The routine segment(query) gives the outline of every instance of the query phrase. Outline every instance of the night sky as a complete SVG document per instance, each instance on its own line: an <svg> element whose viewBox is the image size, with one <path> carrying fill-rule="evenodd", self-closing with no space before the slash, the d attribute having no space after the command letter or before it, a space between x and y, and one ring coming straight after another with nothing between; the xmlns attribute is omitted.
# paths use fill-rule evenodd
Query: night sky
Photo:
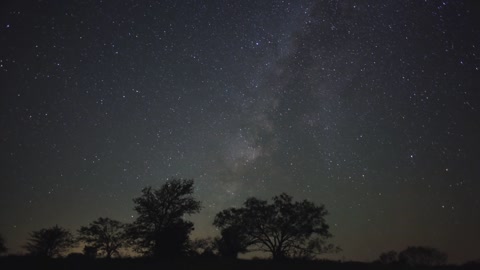
<svg viewBox="0 0 480 270"><path fill-rule="evenodd" d="M392 249L401 250L410 245L428 245L448 253L450 262L462 262L479 258L480 219L480 7L472 1L199 1L2 1L0 9L0 230L11 253L20 253L30 231L59 224L73 231L99 217L108 217L129 223L136 217L132 200L146 186L158 187L171 178L194 178L196 188L195 195L204 204L201 213L192 217L195 224L194 238L218 235L212 224L214 215L227 207L238 206L250 196L267 199L281 192L324 204L330 213L327 219L334 237L332 242L342 247L343 252L331 257L367 261L376 259L381 252Z"/></svg>

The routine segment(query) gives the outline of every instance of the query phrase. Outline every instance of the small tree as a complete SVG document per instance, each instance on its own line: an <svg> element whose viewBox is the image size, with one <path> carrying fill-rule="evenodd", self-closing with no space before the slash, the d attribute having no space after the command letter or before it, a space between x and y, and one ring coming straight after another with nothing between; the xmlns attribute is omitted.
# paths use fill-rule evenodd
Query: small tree
<svg viewBox="0 0 480 270"><path fill-rule="evenodd" d="M222 236L229 235L228 230L234 230L238 236L243 238L241 241L247 246L256 246L259 250L269 252L274 259L290 258L294 257L301 258L310 258L317 254L339 250L332 245L326 245L325 240L332 236L329 232L329 227L326 223L324 218L327 214L324 205L317 206L313 203L306 200L299 202L293 202L293 198L284 193L273 198L273 203L269 204L265 201L254 198L247 199L242 208L231 208L223 211L217 214L214 221L214 225L222 230ZM240 244L240 251L243 247ZM226 238L223 242L227 242Z"/></svg>
<svg viewBox="0 0 480 270"><path fill-rule="evenodd" d="M199 202L193 198L193 180L179 179L174 179L166 182L160 189L154 189L150 187L144 188L140 197L134 199L135 209L138 214L138 218L128 227L128 233L131 243L136 251L148 256L161 257L173 257L188 253L189 235L193 228L193 223L183 219L185 215L198 213L201 207Z"/></svg>
<svg viewBox="0 0 480 270"><path fill-rule="evenodd" d="M447 260L447 254L441 252L436 249L430 247L416 246L411 246L399 253L398 258L400 263L406 264L412 266L436 266L445 264Z"/></svg>
<svg viewBox="0 0 480 270"><path fill-rule="evenodd" d="M6 248L5 241L2 235L0 235L0 255L7 252L9 250Z"/></svg>
<svg viewBox="0 0 480 270"><path fill-rule="evenodd" d="M107 218L99 218L86 226L82 226L78 231L79 235L78 239L85 242L88 246L96 248L100 252L107 258L111 258L113 256L119 256L119 249L124 246L125 242L125 232L124 230L125 226L121 222Z"/></svg>
<svg viewBox="0 0 480 270"><path fill-rule="evenodd" d="M30 238L24 248L28 251L30 255L46 257L53 257L60 256L64 252L75 245L75 241L71 233L67 230L56 225L56 226L35 231L30 234Z"/></svg>
<svg viewBox="0 0 480 270"><path fill-rule="evenodd" d="M221 232L221 237L215 238L214 243L217 250L220 256L228 258L237 258L238 254L241 253L247 252L247 247L254 242L249 237L245 232L244 229L238 226L232 226L227 227L223 228Z"/></svg>
<svg viewBox="0 0 480 270"><path fill-rule="evenodd" d="M83 252L84 256L88 257L86 258L95 259L97 257L98 249L96 247L92 246L90 246L86 245L85 247L84 245Z"/></svg>
<svg viewBox="0 0 480 270"><path fill-rule="evenodd" d="M209 237L205 238L198 238L190 241L191 255L196 256L211 257L215 256L215 250L216 248L213 240Z"/></svg>
<svg viewBox="0 0 480 270"><path fill-rule="evenodd" d="M396 262L397 262L397 252L392 250L392 251L385 252L380 254L379 258L379 262L383 264L392 264Z"/></svg>

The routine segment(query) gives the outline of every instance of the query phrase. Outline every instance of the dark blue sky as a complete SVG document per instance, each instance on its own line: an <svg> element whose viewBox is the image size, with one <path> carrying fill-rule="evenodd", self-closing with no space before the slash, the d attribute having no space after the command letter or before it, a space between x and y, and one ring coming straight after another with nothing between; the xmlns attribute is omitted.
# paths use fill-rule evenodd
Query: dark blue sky
<svg viewBox="0 0 480 270"><path fill-rule="evenodd" d="M471 1L96 1L3 1L0 10L0 163L0 230L12 252L20 252L29 231L57 224L75 230L102 215L129 223L135 217L132 200L147 185L158 187L171 177L195 178L196 194L205 208L194 217L196 238L217 234L211 223L215 214L226 207L237 206L251 195L265 199L281 192L327 205L334 242L345 250L333 257L360 260L373 260L383 251L391 249L401 250L409 245L430 245L448 253L453 263L476 259L480 234L480 167L480 88L480 8Z"/></svg>

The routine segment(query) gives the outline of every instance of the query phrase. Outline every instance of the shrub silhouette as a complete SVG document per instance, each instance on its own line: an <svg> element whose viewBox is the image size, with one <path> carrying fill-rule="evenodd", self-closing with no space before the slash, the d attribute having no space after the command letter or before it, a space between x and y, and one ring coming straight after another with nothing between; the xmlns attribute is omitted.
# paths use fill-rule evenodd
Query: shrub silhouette
<svg viewBox="0 0 480 270"><path fill-rule="evenodd" d="M266 201L255 198L249 198L241 208L230 208L217 214L214 221L214 225L222 230L222 241L226 244L233 243L230 248L233 256L237 252L241 252L245 246L254 246L260 250L270 253L273 259L294 258L310 258L318 254L337 250L334 246L325 244L325 239L332 237L324 218L328 213L323 205L317 206L310 201L294 202L292 197L284 193L274 197L272 205ZM234 240L228 238L233 236L238 237ZM233 230L235 233L228 232Z"/></svg>
<svg viewBox="0 0 480 270"><path fill-rule="evenodd" d="M31 232L30 237L27 243L24 247L29 253L31 255L43 257L55 257L59 256L64 252L75 245L75 241L71 233L67 230L56 225L50 228L47 228L36 231Z"/></svg>
<svg viewBox="0 0 480 270"><path fill-rule="evenodd" d="M131 244L135 251L148 256L169 258L183 255L187 253L189 249L189 235L193 228L193 222L183 220L183 216L199 212L201 207L200 202L193 198L193 180L179 179L174 179L166 182L160 189L154 189L150 187L144 188L140 197L134 199L135 206L134 208L138 215L135 221L128 227L127 232Z"/></svg>
<svg viewBox="0 0 480 270"><path fill-rule="evenodd" d="M397 252L392 250L392 251L385 252L380 254L379 258L379 262L383 264L390 264L395 263L397 262L397 258L398 256Z"/></svg>
<svg viewBox="0 0 480 270"><path fill-rule="evenodd" d="M126 240L124 228L125 228L125 225L118 221L107 218L103 218L101 217L91 223L87 226L82 226L78 231L79 237L77 238L81 241L85 242L88 246L96 249L96 253L101 252L106 258L110 258L113 256L119 256L119 249L125 245Z"/></svg>
<svg viewBox="0 0 480 270"><path fill-rule="evenodd" d="M436 266L445 264L447 260L447 256L445 253L441 252L436 249L429 247L415 246L411 246L399 253L398 258L400 263L412 266Z"/></svg>

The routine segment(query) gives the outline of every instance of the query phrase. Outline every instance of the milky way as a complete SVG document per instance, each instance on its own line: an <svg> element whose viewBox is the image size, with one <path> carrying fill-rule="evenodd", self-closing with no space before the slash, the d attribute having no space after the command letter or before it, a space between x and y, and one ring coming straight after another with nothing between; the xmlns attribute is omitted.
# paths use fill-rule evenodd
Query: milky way
<svg viewBox="0 0 480 270"><path fill-rule="evenodd" d="M449 253L452 263L479 258L480 192L480 103L480 8L470 1L101 1L6 1L0 9L0 140L0 203L0 230L12 252L20 252L29 231L58 224L73 231L101 216L131 222L135 217L132 200L146 186L158 187L171 178L195 178L196 195L203 203L202 213L191 218L195 223L194 237L215 236L217 232L211 224L215 214L226 207L237 206L250 196L266 199L283 192L326 205L334 243L342 247L343 252L329 257L368 261L376 259L380 252L392 249L400 250L409 245L428 245Z"/></svg>

